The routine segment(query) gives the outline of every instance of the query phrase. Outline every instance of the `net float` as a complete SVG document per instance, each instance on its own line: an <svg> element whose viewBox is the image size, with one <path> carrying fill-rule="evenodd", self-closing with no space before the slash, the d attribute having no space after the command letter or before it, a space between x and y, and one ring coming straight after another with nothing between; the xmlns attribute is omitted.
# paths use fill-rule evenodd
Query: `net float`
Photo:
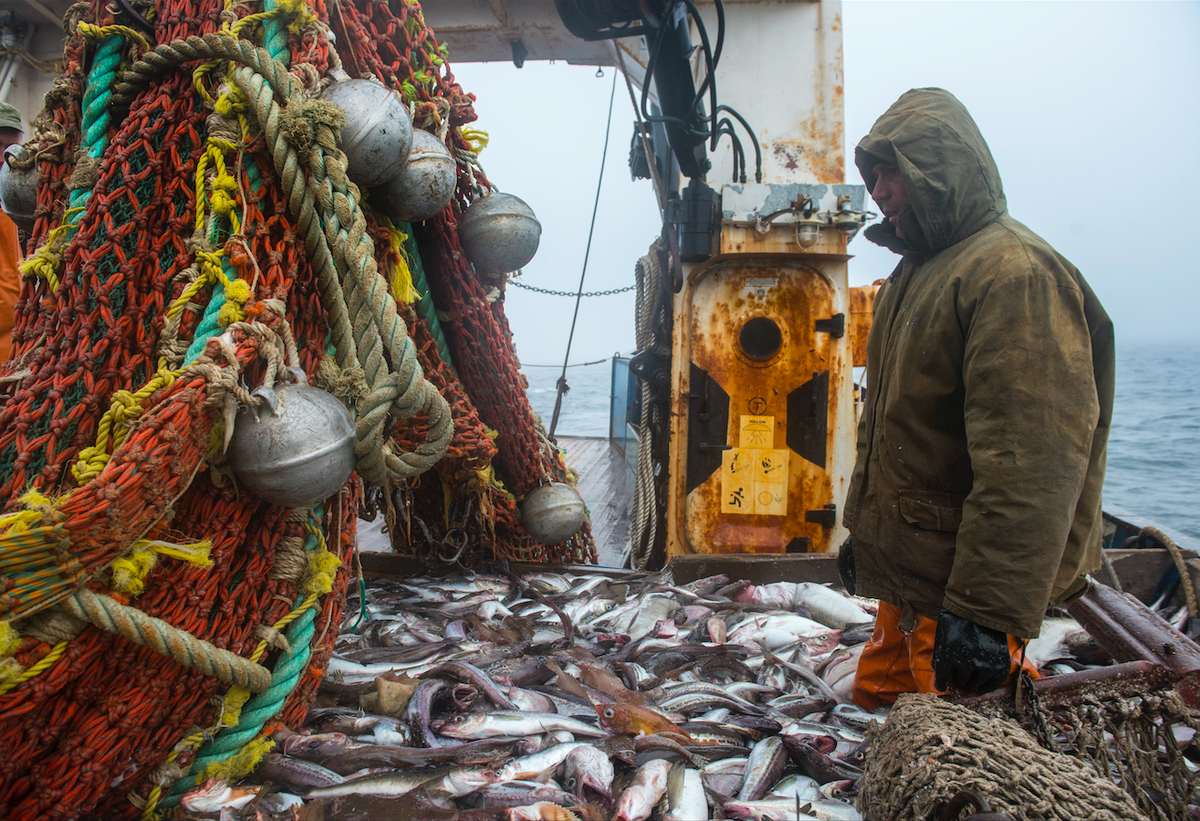
<svg viewBox="0 0 1200 821"><path fill-rule="evenodd" d="M229 447L229 460L241 484L266 501L289 508L304 507L329 498L348 480L355 467L355 425L351 414L333 394L307 384L302 371L291 368L298 381L273 387L259 386L250 394L262 400L261 406L239 408Z"/></svg>
<svg viewBox="0 0 1200 821"><path fill-rule="evenodd" d="M529 262L536 253L541 235L541 225L531 208L522 200L510 194L493 193L474 202L464 213L459 230L459 236L466 254L478 273L491 274L516 271Z"/></svg>
<svg viewBox="0 0 1200 821"><path fill-rule="evenodd" d="M331 85L321 93L321 98L338 106L346 115L346 122L341 131L341 146L347 157L347 175L360 186L369 187L380 185L397 176L402 170L411 148L413 133L410 113L398 95L381 84L361 79L352 79Z"/></svg>

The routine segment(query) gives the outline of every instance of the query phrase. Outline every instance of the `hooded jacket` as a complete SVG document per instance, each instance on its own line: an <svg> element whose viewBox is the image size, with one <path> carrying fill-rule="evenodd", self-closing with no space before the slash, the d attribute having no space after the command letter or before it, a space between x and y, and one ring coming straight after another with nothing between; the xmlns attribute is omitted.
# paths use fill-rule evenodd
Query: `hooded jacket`
<svg viewBox="0 0 1200 821"><path fill-rule="evenodd" d="M868 228L867 237L902 254L902 262L878 291L868 345L866 401L858 431L857 458L843 517L853 536L858 591L935 619L942 608L982 625L1025 638L1036 637L1047 606L1068 600L1086 589L1085 575L1101 565L1101 496L1114 387L1112 323L1078 270L1038 236L1008 215L998 170L984 139L963 104L941 89L917 89L905 93L877 122L856 149L855 159L869 190L875 188L874 166L888 162L900 168L910 205L899 214L900 233L888 222Z"/></svg>

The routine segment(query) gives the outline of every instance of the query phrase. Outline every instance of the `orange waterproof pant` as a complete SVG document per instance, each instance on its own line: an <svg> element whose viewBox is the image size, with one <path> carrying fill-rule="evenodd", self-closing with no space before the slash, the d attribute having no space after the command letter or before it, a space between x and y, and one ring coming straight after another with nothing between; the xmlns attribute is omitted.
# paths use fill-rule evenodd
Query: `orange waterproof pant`
<svg viewBox="0 0 1200 821"><path fill-rule="evenodd" d="M932 668L932 657L937 622L918 614L911 634L905 634L899 627L903 608L880 601L874 632L864 649L857 669L852 695L853 702L861 707L869 709L894 703L900 694L910 692L943 694L934 685L935 675ZM1022 663L1022 642L1009 634L1009 646L1013 664L1007 683L1014 682ZM1035 679L1039 674L1030 662L1025 661L1024 666Z"/></svg>

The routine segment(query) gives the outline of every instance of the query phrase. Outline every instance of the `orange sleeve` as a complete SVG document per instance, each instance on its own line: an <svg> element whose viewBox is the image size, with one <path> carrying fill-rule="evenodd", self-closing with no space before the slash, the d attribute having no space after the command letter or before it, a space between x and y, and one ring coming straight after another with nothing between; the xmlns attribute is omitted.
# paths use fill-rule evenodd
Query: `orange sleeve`
<svg viewBox="0 0 1200 821"><path fill-rule="evenodd" d="M0 212L0 362L10 358L12 347L12 331L15 321L15 310L20 291L20 275L18 269L20 258L20 248L17 228L8 216Z"/></svg>

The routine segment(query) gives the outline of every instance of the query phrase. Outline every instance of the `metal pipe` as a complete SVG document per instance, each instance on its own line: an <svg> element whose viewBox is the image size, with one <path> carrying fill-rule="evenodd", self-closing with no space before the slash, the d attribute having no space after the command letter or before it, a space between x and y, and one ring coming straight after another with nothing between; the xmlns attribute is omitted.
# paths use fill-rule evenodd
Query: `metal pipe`
<svg viewBox="0 0 1200 821"><path fill-rule="evenodd" d="M1041 679L1034 682L1034 692L1045 707L1077 703L1081 694L1087 693L1102 698L1128 698L1172 686L1190 708L1200 709L1200 646L1171 626L1137 599L1094 580L1087 593L1067 607L1068 611L1109 654L1121 664ZM952 699L965 706L1013 701L1013 687L1008 686L988 694Z"/></svg>

